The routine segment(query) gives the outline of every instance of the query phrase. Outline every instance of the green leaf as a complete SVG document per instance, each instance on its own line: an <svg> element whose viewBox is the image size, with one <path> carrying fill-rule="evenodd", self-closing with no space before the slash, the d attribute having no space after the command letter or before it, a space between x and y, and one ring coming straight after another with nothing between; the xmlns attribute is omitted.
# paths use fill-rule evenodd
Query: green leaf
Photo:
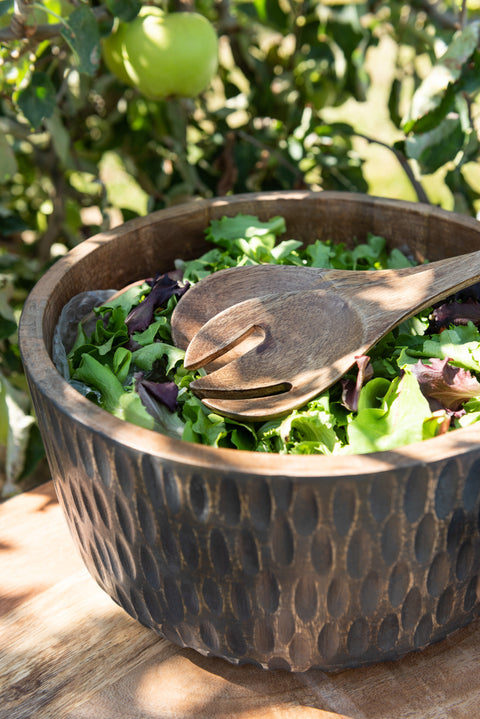
<svg viewBox="0 0 480 719"><path fill-rule="evenodd" d="M130 367L132 356L132 352L123 347L119 347L115 352L113 359L113 370L115 374L119 380L122 384L126 381Z"/></svg>
<svg viewBox="0 0 480 719"><path fill-rule="evenodd" d="M101 307L97 309L97 312L102 315L112 310L122 309L125 317L126 317L132 308L134 306L139 303L145 293L151 289L147 283L142 283L139 285L135 285L126 290L112 299L105 302Z"/></svg>
<svg viewBox="0 0 480 719"><path fill-rule="evenodd" d="M102 405L106 410L119 417L123 418L123 408L121 407L120 400L125 391L121 383L110 368L104 365L88 354L84 354L80 365L71 378L81 381L99 391L102 397Z"/></svg>
<svg viewBox="0 0 480 719"><path fill-rule="evenodd" d="M335 452L340 446L339 439L335 430L336 424L336 419L330 406L328 393L324 393L307 404L305 408L291 413L282 420L272 420L262 425L258 431L259 440L264 450L282 453L307 454L324 454L329 455Z"/></svg>
<svg viewBox="0 0 480 719"><path fill-rule="evenodd" d="M396 127L400 128L402 120L400 111L402 84L398 78L394 78L392 82L388 99L388 107L390 119Z"/></svg>
<svg viewBox="0 0 480 719"><path fill-rule="evenodd" d="M367 243L362 243L356 246L352 251L353 269L355 270L360 269L363 267L370 268L374 268L381 259L385 252L386 242L384 238L374 235L369 235Z"/></svg>
<svg viewBox="0 0 480 719"><path fill-rule="evenodd" d="M153 416L148 413L141 401L140 397L134 392L125 392L120 398L117 414L120 418L147 429L154 429L155 423ZM178 437L178 432L176 436Z"/></svg>
<svg viewBox="0 0 480 719"><path fill-rule="evenodd" d="M437 127L453 108L456 96L454 86L451 85L447 87L443 96L435 107L432 107L430 111L422 115L417 120L408 120L403 126L404 133L425 133Z"/></svg>
<svg viewBox="0 0 480 719"><path fill-rule="evenodd" d="M287 15L282 10L277 0L253 0L253 3L240 3L239 8L242 12L250 16L257 16L261 22L279 29L284 29L288 27L289 20Z"/></svg>
<svg viewBox="0 0 480 719"><path fill-rule="evenodd" d="M456 32L447 50L434 66L416 91L413 97L409 117L404 126L406 132L414 130L415 122L439 108L443 101L448 88L460 79L466 63L475 51L479 42L480 30L480 22L468 23L462 30Z"/></svg>
<svg viewBox="0 0 480 719"><path fill-rule="evenodd" d="M35 422L34 417L29 413L30 407L27 395L16 388L0 372L0 441L6 448L6 462L5 466L6 484L3 489L5 495L13 493L16 489L16 483L23 471L31 429Z"/></svg>
<svg viewBox="0 0 480 719"><path fill-rule="evenodd" d="M132 359L133 363L143 370L148 371L152 369L154 363L159 360L166 359L167 363L166 373L170 372L177 364L183 361L185 355L185 351L174 346L160 342L155 342L152 344L141 348L133 352Z"/></svg>
<svg viewBox="0 0 480 719"><path fill-rule="evenodd" d="M463 72L459 84L460 85L459 90L468 94L474 95L480 91L480 51L477 49L474 53L470 61Z"/></svg>
<svg viewBox="0 0 480 719"><path fill-rule="evenodd" d="M428 421L433 416L427 400L423 395L416 379L411 372L406 372L403 377L393 380L380 408L374 408L368 407L359 411L357 415L348 425L349 453L355 453L360 454L369 452L384 451L419 441L431 435L432 428ZM367 384L360 394L369 386Z"/></svg>
<svg viewBox="0 0 480 719"><path fill-rule="evenodd" d="M53 146L57 156L65 168L73 165L70 151L71 139L70 135L63 121L58 108L56 108L52 115L46 121L46 126L50 133Z"/></svg>
<svg viewBox="0 0 480 719"><path fill-rule="evenodd" d="M382 377L375 377L368 382L362 389L359 396L358 405L358 410L359 412L365 409L378 409L381 405L388 391L389 391L391 382L387 379Z"/></svg>
<svg viewBox="0 0 480 719"><path fill-rule="evenodd" d="M111 14L125 22L130 22L136 17L143 4L138 0L106 0L107 7Z"/></svg>
<svg viewBox="0 0 480 719"><path fill-rule="evenodd" d="M260 221L256 216L239 214L234 217L224 217L219 220L213 220L206 231L206 239L227 249L231 247L232 242L236 242L240 239L247 240L253 238L260 238L270 234L279 235L285 232L285 220L281 217L275 217L268 221L264 222Z"/></svg>
<svg viewBox="0 0 480 719"><path fill-rule="evenodd" d="M302 246L302 242L294 240L285 240L271 249L271 256L277 263L283 263L289 261L297 264L296 258L299 256L295 252Z"/></svg>
<svg viewBox="0 0 480 719"><path fill-rule="evenodd" d="M43 72L37 71L32 74L29 85L19 91L17 98L17 105L34 129L39 129L43 119L51 117L56 107L56 93L54 85L48 75Z"/></svg>
<svg viewBox="0 0 480 719"><path fill-rule="evenodd" d="M14 334L17 330L17 324L15 321L6 318L0 315L0 341Z"/></svg>
<svg viewBox="0 0 480 719"><path fill-rule="evenodd" d="M61 29L61 34L71 47L76 57L79 71L88 75L94 75L98 68L101 56L100 39L100 35L97 21L94 14L90 8L85 5L81 5L73 11L66 22L66 26Z"/></svg>
<svg viewBox="0 0 480 719"><path fill-rule="evenodd" d="M13 9L14 5L14 1L12 0L0 0L0 17L6 14L11 10Z"/></svg>
<svg viewBox="0 0 480 719"><path fill-rule="evenodd" d="M431 174L442 167L447 162L455 159L464 142L465 136L460 121L458 117L446 117L438 126L428 132L414 135L406 139L405 147L409 158L417 160L423 174Z"/></svg>
<svg viewBox="0 0 480 719"><path fill-rule="evenodd" d="M279 430L281 436L288 437L294 446L307 443L311 453L331 454L334 450L338 442L337 436L334 430L331 418L327 413L321 410L304 412L292 412L281 424Z"/></svg>
<svg viewBox="0 0 480 719"><path fill-rule="evenodd" d="M310 267L325 268L331 268L331 258L333 254L332 249L326 243L316 240L315 242L307 247L306 253L309 259L308 263Z"/></svg>
<svg viewBox="0 0 480 719"><path fill-rule="evenodd" d="M470 321L466 326L459 325L443 331L439 334L424 338L420 337L412 338L412 346L406 347L402 350L398 359L398 366L404 368L417 362L419 358L430 358L449 359L453 365L476 372L480 372L480 332Z"/></svg>
<svg viewBox="0 0 480 719"><path fill-rule="evenodd" d="M402 251L397 248L393 248L387 260L387 269L398 269L410 267L412 266L412 262L408 259Z"/></svg>
<svg viewBox="0 0 480 719"><path fill-rule="evenodd" d="M0 207L0 234L5 237L14 234L22 232L30 228L18 214L8 211L2 212L3 208ZM0 270L5 260L5 256L0 256ZM0 163L1 165L1 158Z"/></svg>
<svg viewBox="0 0 480 719"><path fill-rule="evenodd" d="M142 332L137 332L133 333L132 338L133 341L142 346L153 344L158 334L163 339L171 339L171 335L169 327L171 325L166 317L160 317L160 319L152 323Z"/></svg>
<svg viewBox="0 0 480 719"><path fill-rule="evenodd" d="M147 215L149 204L149 196L125 166L124 158L114 150L108 150L103 155L100 162L100 178L106 187L108 201L114 206L130 210L140 215Z"/></svg>
<svg viewBox="0 0 480 719"><path fill-rule="evenodd" d="M17 161L14 153L7 140L6 136L2 132L0 135L0 183L11 179L17 170ZM3 235L3 226L0 229Z"/></svg>
<svg viewBox="0 0 480 719"><path fill-rule="evenodd" d="M185 426L182 439L212 446L219 446L219 441L227 436L227 431L224 418L217 415L206 408L197 397L191 395L183 405L183 414L185 421Z"/></svg>

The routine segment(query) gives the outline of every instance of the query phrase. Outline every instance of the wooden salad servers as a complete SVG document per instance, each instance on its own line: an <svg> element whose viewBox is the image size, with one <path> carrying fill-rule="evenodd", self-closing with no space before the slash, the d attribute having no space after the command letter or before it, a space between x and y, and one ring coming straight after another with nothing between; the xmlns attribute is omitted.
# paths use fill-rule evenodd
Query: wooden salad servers
<svg viewBox="0 0 480 719"><path fill-rule="evenodd" d="M231 418L258 420L281 416L302 405L338 380L355 362L355 358L363 354L398 324L451 293L480 280L480 251L467 254L415 267L396 270L364 271L329 270L285 265L258 265L228 269L211 275L189 289L177 305L172 318L172 333L175 344L186 349L185 367L194 369L206 366L210 372L192 383L190 388L213 410Z"/></svg>

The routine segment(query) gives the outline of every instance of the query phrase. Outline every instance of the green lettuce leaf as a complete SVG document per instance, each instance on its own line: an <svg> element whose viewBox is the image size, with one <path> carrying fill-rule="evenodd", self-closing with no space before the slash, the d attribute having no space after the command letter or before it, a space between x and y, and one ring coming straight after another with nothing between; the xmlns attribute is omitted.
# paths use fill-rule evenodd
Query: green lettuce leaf
<svg viewBox="0 0 480 719"><path fill-rule="evenodd" d="M185 426L182 438L186 441L190 441L211 446L233 448L254 451L257 446L257 438L253 426L228 419L216 414L210 410L194 395L189 395L183 404L182 415L185 421ZM181 393L178 398L181 400Z"/></svg>
<svg viewBox="0 0 480 719"><path fill-rule="evenodd" d="M312 454L321 454L330 455L338 451L341 445L339 438L335 429L337 424L335 415L331 412L328 393L325 393L308 404L304 410L295 410L282 420L273 420L266 423L259 429L259 439L263 451L273 451L279 453Z"/></svg>
<svg viewBox="0 0 480 719"><path fill-rule="evenodd" d="M406 371L404 375L392 381L379 407L371 407L371 398L349 423L347 430L349 444L348 453L355 454L389 450L435 436L444 418L443 414L432 421L432 414L427 400L423 395L416 379L410 371ZM359 394L372 393L368 382Z"/></svg>
<svg viewBox="0 0 480 719"><path fill-rule="evenodd" d="M147 345L133 352L132 357L132 362L139 368L145 371L152 370L155 362L162 360L166 360L166 371L167 375L178 363L183 362L185 351L172 345L162 342L154 342L153 344Z"/></svg>
<svg viewBox="0 0 480 719"><path fill-rule="evenodd" d="M480 333L476 326L471 321L466 325L459 325L443 331L439 334L430 337L418 338L408 346L403 348L398 359L398 364L402 368L417 362L419 358L428 358L449 359L452 364L475 372L480 372Z"/></svg>

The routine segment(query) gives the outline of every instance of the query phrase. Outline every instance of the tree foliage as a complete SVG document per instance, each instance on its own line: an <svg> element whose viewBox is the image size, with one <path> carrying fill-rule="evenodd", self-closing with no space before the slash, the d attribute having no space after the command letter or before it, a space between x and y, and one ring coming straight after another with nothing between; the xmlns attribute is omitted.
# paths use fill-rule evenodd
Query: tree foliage
<svg viewBox="0 0 480 719"><path fill-rule="evenodd" d="M474 215L478 212L480 195L472 168L478 167L478 107L475 100L480 88L480 5L474 2L416 0L412 2L351 2L311 0L198 0L193 7L213 22L220 39L220 65L211 87L199 98L152 101L111 75L101 58L102 39L108 36L119 20L130 22L140 10L140 0L0 0L0 346L0 441L5 457L4 493L13 492L31 474L42 452L25 387L16 338L17 322L27 291L51 262L86 237L117 222L189 199L250 191L302 188L369 192L357 138L388 148L419 200L429 202L424 179L437 172L451 196L451 208ZM359 132L354 113L345 121L332 121L332 109L369 99L369 53L387 38L395 47L395 66L388 90L388 117L396 133L390 144L373 133ZM161 4L169 13L185 8L185 3L171 1Z"/></svg>

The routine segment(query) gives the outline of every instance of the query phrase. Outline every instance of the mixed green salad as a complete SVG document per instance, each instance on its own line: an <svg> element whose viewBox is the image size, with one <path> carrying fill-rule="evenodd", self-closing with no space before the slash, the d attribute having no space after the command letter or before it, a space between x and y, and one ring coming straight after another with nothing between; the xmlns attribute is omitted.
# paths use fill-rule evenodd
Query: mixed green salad
<svg viewBox="0 0 480 719"><path fill-rule="evenodd" d="M374 235L350 249L343 244L318 240L306 248L297 240L278 240L286 230L284 218L275 217L265 223L248 214L212 221L205 233L213 248L198 259L187 262L178 261L172 272L156 276L95 308L96 322L93 332L87 332L81 321L76 340L68 355L69 380L79 391L115 416L169 436L206 445L264 452L300 454L355 454L392 449L474 423L480 419L480 319L480 287L476 285L415 316L388 334L337 383L286 417L260 423L240 422L214 414L188 388L202 370L188 371L183 366L184 351L173 345L169 322L175 306L189 287L214 271L236 266L269 263L368 271L409 266L415 263L397 248L388 252L384 238Z"/></svg>

